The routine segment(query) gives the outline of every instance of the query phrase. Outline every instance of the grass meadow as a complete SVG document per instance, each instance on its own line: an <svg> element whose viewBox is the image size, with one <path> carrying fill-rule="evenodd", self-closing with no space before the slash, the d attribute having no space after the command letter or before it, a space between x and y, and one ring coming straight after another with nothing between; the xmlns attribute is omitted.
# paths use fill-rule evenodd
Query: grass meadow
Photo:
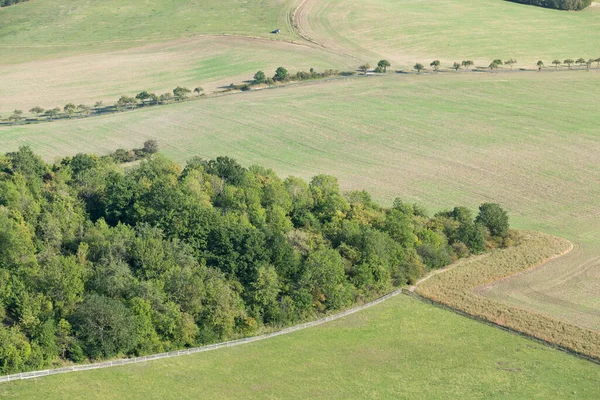
<svg viewBox="0 0 600 400"><path fill-rule="evenodd" d="M26 143L48 160L67 155L90 151L104 154L119 148L132 148L151 138L157 139L166 155L183 163L192 156L213 157L228 154L246 165L257 163L273 168L282 175L296 175L307 178L323 172L337 176L344 190L365 189L387 205L396 197L425 204L434 210L459 204L475 207L486 201L498 202L510 212L513 226L542 231L569 239L578 245L571 253L551 262L537 274L537 285L514 293L499 290L497 298L509 302L521 302L524 308L550 314L571 323L582 323L593 329L600 329L600 316L597 311L598 289L591 277L598 273L598 244L600 225L597 209L600 187L588 183L595 182L600 171L598 125L600 114L594 99L600 80L599 72L572 71L551 73L486 74L476 73L444 73L416 76L363 77L294 85L288 87L237 94L89 119L0 128L0 152L11 151Z"/></svg>
<svg viewBox="0 0 600 400"><path fill-rule="evenodd" d="M435 398L488 399L520 398L525 399L592 399L596 397L600 379L598 366L591 363L420 302L405 296L398 296L380 305L324 325L253 344L206 353L121 367L52 376L33 381L14 382L0 385L0 398L39 399L78 399L84 392L87 399L150 399L198 397L220 399L240 398L249 399L281 398L292 399L321 398L333 399L364 398L382 399L386 398L429 399Z"/></svg>
<svg viewBox="0 0 600 400"><path fill-rule="evenodd" d="M382 57L389 58L396 67L411 67L417 62L429 63L436 58L449 65L453 62L468 59L476 61L476 65L487 66L492 59L499 58L503 60L514 58L520 62L515 67L523 66L532 67L541 58L548 66L555 59L600 57L597 34L600 27L600 3L595 3L588 9L578 12L567 12L524 5L501 0L368 0L357 2L350 0L333 0L322 2L308 0L309 4L304 9L306 16L304 26L306 33L314 39L336 49L343 49L373 62Z"/></svg>

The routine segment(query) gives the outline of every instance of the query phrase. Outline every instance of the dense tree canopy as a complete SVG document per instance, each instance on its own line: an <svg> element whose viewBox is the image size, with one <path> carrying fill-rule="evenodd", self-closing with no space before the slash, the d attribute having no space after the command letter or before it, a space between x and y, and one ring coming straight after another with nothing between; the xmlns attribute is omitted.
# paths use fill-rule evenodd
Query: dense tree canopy
<svg viewBox="0 0 600 400"><path fill-rule="evenodd" d="M506 214L497 204L483 204L477 217L463 206L429 217L421 207L396 200L390 209L379 207L366 192L341 193L336 177L318 174L309 182L293 177L282 180L273 171L259 166L243 167L228 156L210 160L193 158L183 168L157 153L157 142L148 140L141 149L117 151L109 156L78 154L49 166L26 147L0 157L0 370L2 374L45 367L64 359L75 361L159 352L251 334L265 326L283 326L383 294L393 287L413 282L430 269L441 267L456 259L507 243L508 221ZM124 168L120 163L141 159L137 166Z"/></svg>

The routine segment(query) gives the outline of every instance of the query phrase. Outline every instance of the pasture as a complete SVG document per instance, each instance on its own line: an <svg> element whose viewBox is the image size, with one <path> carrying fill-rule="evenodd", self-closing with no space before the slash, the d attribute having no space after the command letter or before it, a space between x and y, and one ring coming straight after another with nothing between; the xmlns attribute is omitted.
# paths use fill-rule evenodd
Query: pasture
<svg viewBox="0 0 600 400"><path fill-rule="evenodd" d="M600 371L596 365L434 307L404 296L397 296L384 303L328 324L261 342L212 352L127 366L47 377L36 381L13 382L0 385L0 397L26 399L77 399L85 392L88 399L187 398L198 396L223 399L236 398L260 399L267 398L326 398L331 399L354 398L396 398L419 399L444 398L479 399L533 398L548 399L593 399L600 384Z"/></svg>
<svg viewBox="0 0 600 400"><path fill-rule="evenodd" d="M256 91L84 120L0 128L0 152L11 151L26 143L48 160L64 155L93 151L104 154L119 148L132 148L151 138L157 139L166 155L181 162L195 155L206 157L230 155L246 165L257 163L273 168L282 175L297 175L308 178L322 172L338 176L343 190L366 189L388 205L395 196L425 204L434 210L453 204L463 204L475 207L485 201L498 202L509 211L514 226L542 231L564 237L576 243L578 247L566 256L551 262L540 272L556 279L541 278L540 289L512 294L512 301L523 301L523 308L550 314L572 323L584 322L588 328L600 329L600 320L597 311L598 288L589 277L598 275L598 233L600 228L596 200L600 195L600 187L588 183L596 181L600 167L597 156L600 146L597 129L600 115L593 96L600 81L599 72L572 71L551 73L486 74L476 73L444 73L415 76L362 77L309 83L275 89Z"/></svg>
<svg viewBox="0 0 600 400"><path fill-rule="evenodd" d="M359 2L348 0L336 0L324 1L308 0L302 8L299 18L302 30L313 39L336 51L350 53L372 62L384 57L390 59L394 68L410 68L417 62L429 63L437 58L448 67L455 61L474 60L476 65L487 67L492 59L499 58L506 60L512 57L519 61L516 67L533 67L540 58L548 65L555 59L600 57L598 46L597 32L600 28L600 9L597 2L582 12L566 12L518 4L500 0L433 0L429 1L413 0L367 0Z"/></svg>

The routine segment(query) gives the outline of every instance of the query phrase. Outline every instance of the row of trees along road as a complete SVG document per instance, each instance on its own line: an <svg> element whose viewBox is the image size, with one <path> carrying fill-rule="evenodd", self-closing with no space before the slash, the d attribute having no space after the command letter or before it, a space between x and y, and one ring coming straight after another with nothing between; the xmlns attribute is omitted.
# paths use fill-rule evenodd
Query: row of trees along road
<svg viewBox="0 0 600 400"><path fill-rule="evenodd" d="M76 105L70 102L63 107L47 109L37 106L30 109L29 113L35 116L36 121L43 118L47 121L52 121L59 118L68 118L88 116L92 114L103 114L109 112L128 110L151 105L168 104L173 100L178 101L186 100L192 92L198 96L204 95L204 89L198 86L193 89L178 86L170 93L164 93L160 95L145 90L134 96L122 95L113 106L106 106L100 101L95 103L93 107L82 104ZM278 67L273 77L267 77L263 71L257 71L251 82L238 85L232 84L226 90L250 90L252 86L271 85L293 81L301 81L313 79L319 79L339 75L352 75L352 72L340 72L336 70L328 69L318 73L312 67L309 72L299 71L294 74L289 73L285 67ZM15 110L6 120L15 124L26 120L23 110Z"/></svg>
<svg viewBox="0 0 600 400"><path fill-rule="evenodd" d="M413 282L429 270L445 266L456 259L511 243L507 214L496 204L482 204L477 215L461 206L429 216L423 207L396 200L391 208L381 207L364 191L341 194L336 178L319 174L309 182L293 177L282 180L271 170L258 166L244 167L226 156L211 160L193 158L183 168L157 153L156 142L150 141L132 152L121 149L108 156L80 154L47 165L27 147L0 157L0 374L48 367L68 360L77 362L129 355L141 355L198 345L256 333L264 327L278 327L292 324L361 302L397 287ZM120 162L143 158L137 166L124 168Z"/></svg>
<svg viewBox="0 0 600 400"><path fill-rule="evenodd" d="M557 60L553 60L552 63L557 69L562 64L566 64L570 70L573 64L578 64L581 68L584 64L588 70L589 70L593 63L597 63L597 66L600 67L600 57L595 59L588 59L580 58L575 60L571 59L566 59L563 61ZM488 67L492 71L497 69L504 65L510 66L511 70L516 63L517 65L517 60L511 58L511 59L504 61L500 59L496 59L491 62ZM454 62L451 68L457 71L462 68L468 69L474 65L473 60L464 60L461 62ZM441 62L438 60L434 60L429 65L435 71L439 71L441 67ZM425 65L421 63L416 63L412 68L419 73L426 70ZM545 65L542 60L538 60L536 66L540 71ZM360 68L365 73L363 65Z"/></svg>

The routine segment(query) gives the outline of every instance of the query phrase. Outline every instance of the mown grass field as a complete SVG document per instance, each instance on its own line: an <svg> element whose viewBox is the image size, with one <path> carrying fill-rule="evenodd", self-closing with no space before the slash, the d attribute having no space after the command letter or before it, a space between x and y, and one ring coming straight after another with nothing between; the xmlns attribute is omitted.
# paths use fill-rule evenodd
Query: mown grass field
<svg viewBox="0 0 600 400"><path fill-rule="evenodd" d="M389 58L396 67L411 67L417 62L428 63L435 59L442 60L446 64L467 59L475 60L477 65L487 66L492 59L499 58L506 60L512 57L519 61L518 66L533 66L541 58L548 66L555 59L600 57L597 41L597 33L600 28L600 4L596 3L586 10L579 12L567 12L523 5L501 0L433 0L429 1L413 0L367 0L359 2L351 0L336 0L324 1L308 0L303 26L310 37L334 49L343 49L374 63L381 57Z"/></svg>
<svg viewBox="0 0 600 400"><path fill-rule="evenodd" d="M516 227L539 230L567 238L578 245L574 251L539 270L533 290L500 296L531 310L545 312L569 322L600 330L597 302L600 295L594 278L600 271L598 260L600 223L597 209L600 187L595 184L600 168L597 155L600 149L598 126L600 119L596 93L600 80L599 72L572 71L551 73L483 74L477 73L442 73L435 75L356 78L306 84L234 95L84 120L0 128L0 152L11 151L26 143L49 160L64 155L90 151L106 153L118 148L132 148L151 138L157 139L167 155L182 162L195 155L210 157L227 154L247 165L257 163L273 168L283 175L299 175L307 179L320 172L338 176L344 190L366 189L388 204L396 196L428 205L432 210L459 204L475 207L486 201L498 202L507 208Z"/></svg>
<svg viewBox="0 0 600 400"><path fill-rule="evenodd" d="M332 399L365 398L382 399L386 398L429 399L435 398L488 399L522 398L527 399L592 399L597 397L600 375L599 366L549 348L403 296L397 296L389 301L359 313L321 326L253 344L206 353L122 367L53 376L33 381L14 382L0 385L0 397L26 399L77 399L84 393L87 399L112 399L207 398L224 399L243 398L248 399L281 398L292 399L323 398Z"/></svg>

